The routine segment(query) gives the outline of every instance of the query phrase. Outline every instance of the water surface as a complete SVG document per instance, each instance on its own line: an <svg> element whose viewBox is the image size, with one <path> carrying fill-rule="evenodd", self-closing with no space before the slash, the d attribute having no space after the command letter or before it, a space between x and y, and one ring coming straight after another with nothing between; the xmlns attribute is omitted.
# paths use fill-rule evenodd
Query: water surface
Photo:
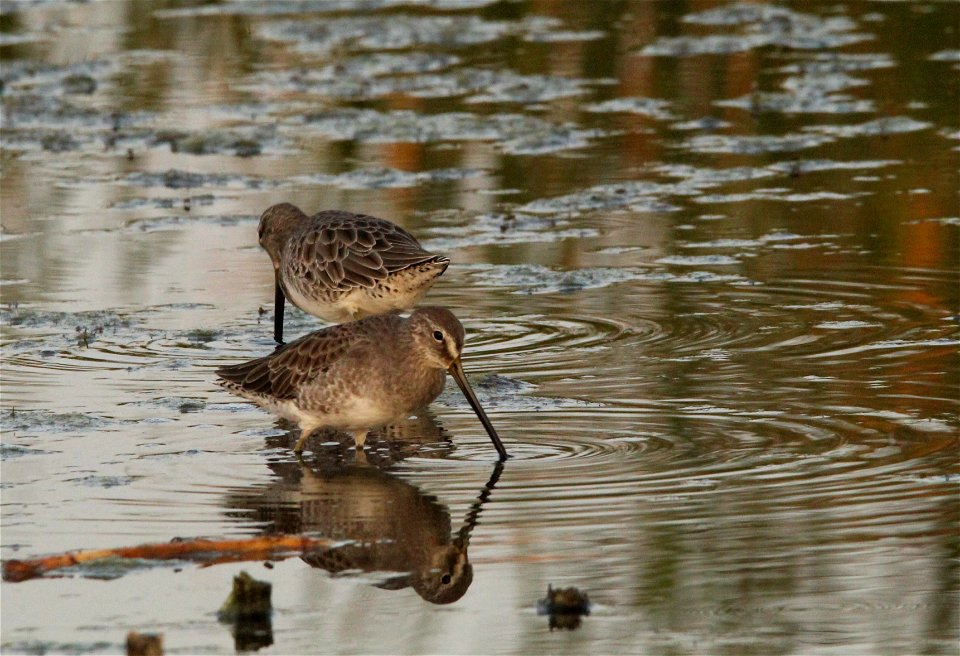
<svg viewBox="0 0 960 656"><path fill-rule="evenodd" d="M3 366L2 558L202 536L238 538L281 532L312 532L353 545L320 558L213 566L97 568L1 588L4 652L118 652L128 629L163 633L168 653L231 653L235 639L215 614L240 569L273 583L272 653L954 653L959 639L960 447L960 160L960 8L950 3L493 2L339 0L332 2L5 3L0 23L2 83L0 283ZM318 437L303 464L292 457L289 427L213 385L213 369L272 350L272 272L256 241L256 217L278 201L374 214L396 221L455 262L427 298L456 312L469 332L464 366L513 457L499 473L486 434L453 384L429 410L372 436L365 463L337 436ZM536 609L549 584L588 590L594 609L575 631L553 630ZM430 586L431 557L466 551L473 575L445 597ZM286 324L291 336L321 327L319 321L294 311Z"/></svg>

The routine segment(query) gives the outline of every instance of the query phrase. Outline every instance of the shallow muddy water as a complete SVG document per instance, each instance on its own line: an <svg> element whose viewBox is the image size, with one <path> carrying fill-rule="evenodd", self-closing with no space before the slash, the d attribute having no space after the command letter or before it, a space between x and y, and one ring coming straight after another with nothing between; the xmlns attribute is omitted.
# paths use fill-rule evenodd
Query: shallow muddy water
<svg viewBox="0 0 960 656"><path fill-rule="evenodd" d="M2 340L2 559L196 537L239 538L300 531L346 541L341 551L321 557L217 565L113 563L1 588L3 652L118 652L128 630L163 633L167 653L230 653L236 641L215 614L241 569L273 584L272 632L264 653L957 653L960 586L960 398L960 117L960 5L951 3L489 2L482 0L337 0L329 2L120 3L5 2L0 19L2 82L0 283ZM465 368L513 458L499 472L487 435L454 385L419 416L371 435L365 463L336 435L319 436L301 464L292 456L290 427L215 386L213 369L272 350L272 271L256 240L257 216L278 201L368 213L395 220L454 262L427 298L454 311L468 328ZM549 585L585 589L594 606L576 630L555 630L537 608ZM474 573L444 597L428 581L431 558L448 549L467 550ZM294 310L287 319L288 336L315 330L322 323Z"/></svg>

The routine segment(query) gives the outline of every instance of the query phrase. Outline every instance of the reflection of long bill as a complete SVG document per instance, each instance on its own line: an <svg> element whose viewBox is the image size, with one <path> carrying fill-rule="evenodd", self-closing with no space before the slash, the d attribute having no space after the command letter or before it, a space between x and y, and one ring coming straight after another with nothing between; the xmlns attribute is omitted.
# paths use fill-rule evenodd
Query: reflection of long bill
<svg viewBox="0 0 960 656"><path fill-rule="evenodd" d="M505 460L509 457L505 448L493 426L480 404L476 396L468 382L462 367L461 360L458 358L453 361L448 370L458 385L489 435L500 457L501 462Z"/></svg>

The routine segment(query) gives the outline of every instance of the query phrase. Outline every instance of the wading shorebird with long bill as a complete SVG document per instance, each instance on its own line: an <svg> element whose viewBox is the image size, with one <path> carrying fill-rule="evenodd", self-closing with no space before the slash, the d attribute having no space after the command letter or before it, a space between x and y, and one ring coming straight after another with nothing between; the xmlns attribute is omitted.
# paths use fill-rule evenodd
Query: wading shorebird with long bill
<svg viewBox="0 0 960 656"><path fill-rule="evenodd" d="M301 432L293 451L300 454L310 434L321 427L353 433L357 450L361 450L370 429L389 424L432 402L444 389L446 371L452 375L490 437L502 461L509 457L504 446L468 382L461 363L465 334L463 326L449 310L439 307L422 307L406 318L394 313L375 316L319 330L277 348L272 354L243 363L220 368L216 372L224 388L298 424Z"/></svg>
<svg viewBox="0 0 960 656"><path fill-rule="evenodd" d="M258 228L259 243L270 255L275 275L274 340L282 345L284 305L285 297L303 311L331 322L339 323L394 311L412 309L449 265L449 258L426 251L410 233L390 221L340 210L327 210L308 216L290 202L270 206L261 216Z"/></svg>

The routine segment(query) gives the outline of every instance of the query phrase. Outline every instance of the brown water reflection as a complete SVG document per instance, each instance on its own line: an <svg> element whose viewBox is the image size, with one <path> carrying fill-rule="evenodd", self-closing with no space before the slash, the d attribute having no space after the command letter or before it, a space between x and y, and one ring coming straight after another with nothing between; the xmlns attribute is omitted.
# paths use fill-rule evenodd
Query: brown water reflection
<svg viewBox="0 0 960 656"><path fill-rule="evenodd" d="M270 465L276 481L262 490L240 491L228 497L226 504L232 516L246 517L265 524L265 533L313 533L344 542L341 546L302 558L308 565L336 574L372 573L376 586L390 591L411 587L422 599L437 604L448 604L460 599L473 581L473 570L468 554L470 537L482 510L502 472L502 465L497 464L462 526L452 533L449 510L434 497L424 494L414 486L370 464L366 454L357 453L355 465L333 462L330 453L316 454L310 462L278 462Z"/></svg>
<svg viewBox="0 0 960 656"><path fill-rule="evenodd" d="M286 427L213 386L213 368L270 351L272 277L268 259L256 246L256 216L275 201L369 213L396 221L454 262L428 298L455 311L468 329L465 368L513 457L470 539L473 581L457 603L438 608L408 590L384 591L373 574L327 576L289 560L256 574L274 583L276 653L635 653L649 651L709 653L954 653L960 636L958 415L960 380L960 117L960 8L952 3L488 2L327 2L5 3L0 18L0 152L3 558L194 536L242 536L270 530L257 509L281 507L296 517L299 497L322 499L319 514L300 513L312 530L330 534L366 498L374 522L355 524L354 537L389 525L397 572L418 570L416 544L450 545L457 519L468 516L491 472L489 441L455 388L412 424L375 437L366 467L333 438L305 469L289 455ZM162 631L171 651L231 651L234 643L212 615L238 568L138 570L106 584L83 577L2 587L3 651L117 651L127 628ZM534 606L549 584L587 589L596 607L575 632L552 632ZM296 313L285 329L296 336L319 324Z"/></svg>

